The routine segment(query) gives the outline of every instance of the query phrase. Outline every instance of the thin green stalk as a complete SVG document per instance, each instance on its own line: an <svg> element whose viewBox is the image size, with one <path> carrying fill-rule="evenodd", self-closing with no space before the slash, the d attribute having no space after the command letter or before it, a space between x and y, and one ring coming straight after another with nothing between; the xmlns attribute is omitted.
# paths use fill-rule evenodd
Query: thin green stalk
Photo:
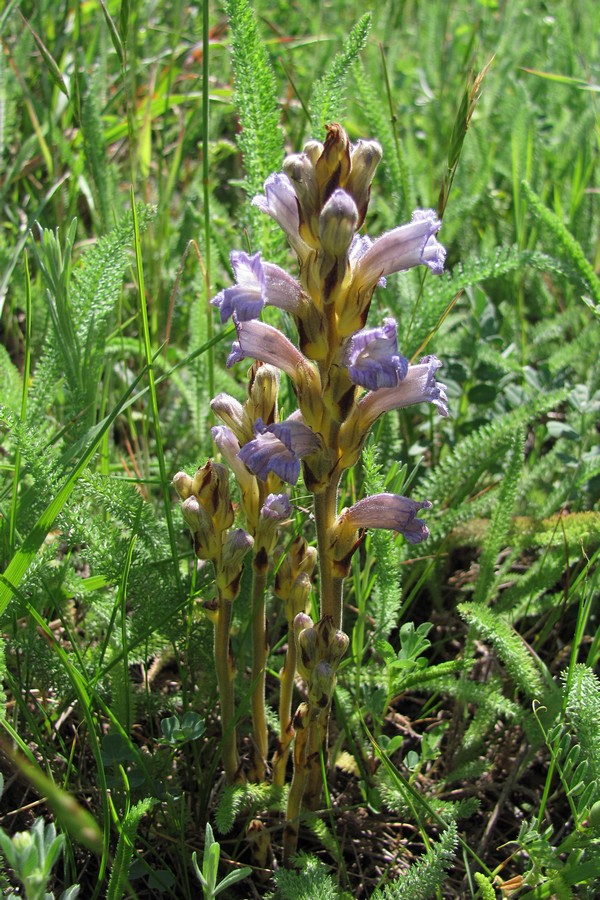
<svg viewBox="0 0 600 900"><path fill-rule="evenodd" d="M213 337L213 311L209 302L211 293L211 226L209 172L209 53L210 49L209 14L209 2L204 2L203 7L203 33L202 88L203 158L202 162L203 186L204 225L205 241L204 253L205 261L205 277L207 337L209 344ZM211 347L208 352L208 389L210 398L215 395L214 355Z"/></svg>
<svg viewBox="0 0 600 900"><path fill-rule="evenodd" d="M26 324L24 365L20 417L21 425L25 426L27 407L27 403L31 365L31 338L32 316L31 282L27 252L24 256L26 297ZM12 556L15 549L17 513L18 502L21 454L20 446L16 446L13 483L9 521L9 548Z"/></svg>
<svg viewBox="0 0 600 900"><path fill-rule="evenodd" d="M156 455L158 463L162 488L164 508L173 562L173 569L179 596L182 592L181 576L179 568L177 544L171 509L170 491L164 455L154 373L154 359L152 351L147 308L146 304L140 235L137 214L133 189L131 189L131 200L134 229L134 241L139 302L142 324L144 346L148 375L148 382L152 415L156 444Z"/></svg>
<svg viewBox="0 0 600 900"><path fill-rule="evenodd" d="M265 708L265 686L267 653L268 647L266 629L266 593L267 571L259 572L255 569L253 573L252 602L252 671L251 678L253 687L251 700L254 747L254 758L250 773L250 780L257 782L263 781L264 777L268 755L268 732Z"/></svg>

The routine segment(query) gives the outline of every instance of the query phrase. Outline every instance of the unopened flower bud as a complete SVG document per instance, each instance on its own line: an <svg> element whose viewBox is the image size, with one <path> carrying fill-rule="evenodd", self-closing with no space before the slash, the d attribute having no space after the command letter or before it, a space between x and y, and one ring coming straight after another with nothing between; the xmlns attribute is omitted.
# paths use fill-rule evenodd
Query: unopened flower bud
<svg viewBox="0 0 600 900"><path fill-rule="evenodd" d="M358 212L355 202L349 193L344 190L338 189L333 193L324 206L319 218L319 235L323 250L332 257L342 257L346 263L348 251L358 225Z"/></svg>
<svg viewBox="0 0 600 900"><path fill-rule="evenodd" d="M294 581L291 588L288 599L285 604L286 616L288 622L294 621L296 615L305 611L309 599L311 587L310 578L304 573L300 573Z"/></svg>
<svg viewBox="0 0 600 900"><path fill-rule="evenodd" d="M229 427L236 437L241 446L252 439L252 423L249 422L241 403L233 397L225 393L220 393L211 401L210 406L212 410L225 425Z"/></svg>
<svg viewBox="0 0 600 900"><path fill-rule="evenodd" d="M173 479L173 485L179 496L183 500L185 500L192 495L192 478L183 471L176 473Z"/></svg>
<svg viewBox="0 0 600 900"><path fill-rule="evenodd" d="M311 672L308 682L308 696L311 706L323 709L328 705L331 700L335 686L336 678L335 668L325 660L320 660L314 667Z"/></svg>
<svg viewBox="0 0 600 900"><path fill-rule="evenodd" d="M212 517L216 530L221 531L231 526L234 516L229 487L229 474L227 468L221 464L208 460L205 466L198 469L193 478L193 492L207 512Z"/></svg>
<svg viewBox="0 0 600 900"><path fill-rule="evenodd" d="M260 418L267 425L272 424L276 419L278 391L280 378L278 369L271 365L255 362L250 371L248 391L248 398L245 404L245 408L248 418L253 422Z"/></svg>
<svg viewBox="0 0 600 900"><path fill-rule="evenodd" d="M290 547L289 552L295 567L298 571L306 572L311 577L317 564L318 553L316 548L308 545L305 539L299 534L293 541Z"/></svg>
<svg viewBox="0 0 600 900"><path fill-rule="evenodd" d="M310 160L314 167L323 152L323 145L320 141L314 140L310 140L303 146L303 152Z"/></svg>
<svg viewBox="0 0 600 900"><path fill-rule="evenodd" d="M232 600L236 598L238 594L244 559L248 550L252 548L254 542L252 537L242 529L233 529L227 533L223 544L221 562L217 576L217 583L222 598Z"/></svg>
<svg viewBox="0 0 600 900"><path fill-rule="evenodd" d="M306 679L310 678L310 673L316 664L319 658L318 651L318 634L314 628L306 628L300 631L296 631L297 637L297 647L298 651L297 658L297 664L298 670L301 676Z"/></svg>
<svg viewBox="0 0 600 900"><path fill-rule="evenodd" d="M343 631L336 631L334 635L331 638L329 644L329 660L336 668L337 664L345 654L349 645L349 637Z"/></svg>
<svg viewBox="0 0 600 900"><path fill-rule="evenodd" d="M198 558L215 560L220 552L220 536L216 532L211 519L196 497L192 495L182 503L182 514L194 537L195 551Z"/></svg>
<svg viewBox="0 0 600 900"><path fill-rule="evenodd" d="M278 527L288 518L291 508L289 497L286 493L275 494L271 493L267 497L261 509L255 531L254 567L257 572L267 572L270 559L277 537Z"/></svg>
<svg viewBox="0 0 600 900"><path fill-rule="evenodd" d="M359 217L358 228L360 228L364 220L369 201L371 185L375 171L382 155L382 147L375 141L359 140L357 144L353 149L351 155L351 170L344 188L353 196L358 209Z"/></svg>
<svg viewBox="0 0 600 900"><path fill-rule="evenodd" d="M232 567L239 566L243 560L248 550L252 548L254 541L252 537L242 529L231 529L227 534L223 543L222 558L223 567Z"/></svg>
<svg viewBox="0 0 600 900"><path fill-rule="evenodd" d="M344 185L350 170L350 145L348 137L341 125L333 124L327 127L327 135L323 145L323 151L315 166L317 181L321 196L326 199L336 187Z"/></svg>
<svg viewBox="0 0 600 900"><path fill-rule="evenodd" d="M313 627L313 620L308 614L301 612L296 615L293 625L295 633L298 634L305 629L309 629Z"/></svg>
<svg viewBox="0 0 600 900"><path fill-rule="evenodd" d="M315 169L309 156L302 154L294 154L289 156L284 160L283 167L285 173L292 183L298 202L300 213L300 235L309 246L317 247L315 226L319 210L319 195L315 175Z"/></svg>

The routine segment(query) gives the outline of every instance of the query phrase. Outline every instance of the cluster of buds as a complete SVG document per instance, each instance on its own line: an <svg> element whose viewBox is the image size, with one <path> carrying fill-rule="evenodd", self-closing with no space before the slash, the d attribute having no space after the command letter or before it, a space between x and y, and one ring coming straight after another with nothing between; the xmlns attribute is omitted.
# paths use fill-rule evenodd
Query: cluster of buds
<svg viewBox="0 0 600 900"><path fill-rule="evenodd" d="M349 642L348 636L340 630L335 629L330 616L325 616L315 625L310 617L302 612L295 617L294 626L298 657L298 671L307 683L309 705L316 712L327 708L331 700L335 686L337 666L346 652Z"/></svg>
<svg viewBox="0 0 600 900"><path fill-rule="evenodd" d="M274 594L283 601L287 621L291 627L298 612L305 612L309 598L311 586L311 578L317 564L317 549L309 545L303 536L297 535L288 547L281 551L279 565L276 572L273 589Z"/></svg>
<svg viewBox="0 0 600 900"><path fill-rule="evenodd" d="M231 528L234 521L234 512L230 494L228 468L210 460L191 477L180 471L174 478L173 483L182 501L182 514L193 535L196 556L202 560L210 560L214 565L219 594L229 600L233 600L238 594L244 558L255 541L243 528Z"/></svg>

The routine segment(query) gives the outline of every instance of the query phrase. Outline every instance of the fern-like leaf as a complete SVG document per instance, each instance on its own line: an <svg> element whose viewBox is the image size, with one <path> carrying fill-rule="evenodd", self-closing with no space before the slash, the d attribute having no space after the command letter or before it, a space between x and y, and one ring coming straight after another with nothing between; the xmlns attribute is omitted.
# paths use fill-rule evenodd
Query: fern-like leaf
<svg viewBox="0 0 600 900"><path fill-rule="evenodd" d="M338 891L335 882L324 863L315 857L300 852L294 859L295 869L280 869L273 874L277 890L266 895L265 900L341 900L350 897Z"/></svg>
<svg viewBox="0 0 600 900"><path fill-rule="evenodd" d="M578 663L574 668L568 688L567 703L567 714L573 726L576 738L582 747L583 757L587 762L591 776L596 782L600 791L600 743L598 730L600 721L600 682L597 676L586 666Z"/></svg>
<svg viewBox="0 0 600 900"><path fill-rule="evenodd" d="M452 822L442 834L437 842L431 845L426 854L408 869L406 873L394 882L379 888L372 895L372 900L428 900L436 895L441 888L454 857L458 841L456 825Z"/></svg>
<svg viewBox="0 0 600 900"><path fill-rule="evenodd" d="M221 834L227 834L233 827L236 817L243 812L250 817L255 814L257 810L268 807L274 807L279 808L282 802L283 794L281 787L265 784L253 784L249 783L242 785L233 785L225 787L219 799L215 815L215 822Z"/></svg>
<svg viewBox="0 0 600 900"><path fill-rule="evenodd" d="M345 109L345 90L346 80L351 67L357 59L360 52L365 46L371 25L371 14L366 12L352 29L341 52L334 57L327 71L316 83L313 89L309 106L309 111L314 138L324 138L326 125L340 120L344 117Z"/></svg>
<svg viewBox="0 0 600 900"><path fill-rule="evenodd" d="M511 526L513 508L519 480L523 466L523 438L521 434L517 433L514 438L509 454L507 469L499 494L488 534L481 557L479 574L473 598L475 603L486 603L490 598L494 582L494 569L499 552L504 545Z"/></svg>
<svg viewBox="0 0 600 900"><path fill-rule="evenodd" d="M458 608L460 615L480 634L482 638L493 646L515 684L530 698L540 698L543 694L543 682L538 668L533 657L520 637L513 629L507 619L480 603L462 603Z"/></svg>
<svg viewBox="0 0 600 900"><path fill-rule="evenodd" d="M265 180L269 174L280 169L284 151L283 135L279 122L280 116L277 98L275 78L268 55L259 33L255 14L248 0L226 0L225 9L230 21L232 36L232 62L234 71L237 109L241 125L239 144L243 155L246 174L244 188L250 197L261 191ZM261 248L267 254L268 248L265 244L268 235L266 218L253 208L250 213L253 228L260 228Z"/></svg>
<svg viewBox="0 0 600 900"><path fill-rule="evenodd" d="M438 465L421 483L421 494L440 506L448 506L455 509L469 496L483 473L495 467L499 459L503 458L510 448L516 430L552 409L566 399L568 391L560 390L533 399L520 408L500 416L468 436L453 449L452 455ZM441 526L445 536L448 532L442 522ZM433 537L439 538L438 530L440 522Z"/></svg>
<svg viewBox="0 0 600 900"><path fill-rule="evenodd" d="M122 824L106 896L108 900L119 900L123 895L125 891L134 850L134 841L141 819L157 801L151 797L135 803L128 812Z"/></svg>
<svg viewBox="0 0 600 900"><path fill-rule="evenodd" d="M527 182L523 181L522 188L534 214L548 229L553 237L563 248L571 261L587 284L596 304L596 309L600 309L600 280L596 274L593 267L586 258L580 244L567 229L561 220L553 211L546 207L540 197L535 193Z"/></svg>

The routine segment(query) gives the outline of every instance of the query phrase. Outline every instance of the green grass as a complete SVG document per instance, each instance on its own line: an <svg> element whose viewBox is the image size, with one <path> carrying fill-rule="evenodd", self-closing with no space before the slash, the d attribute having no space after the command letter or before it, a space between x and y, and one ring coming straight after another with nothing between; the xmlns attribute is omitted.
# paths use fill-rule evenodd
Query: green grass
<svg viewBox="0 0 600 900"><path fill-rule="evenodd" d="M0 12L0 572L5 782L0 825L8 835L29 829L42 814L67 838L48 888L56 894L79 882L82 897L196 897L193 852L200 860L208 821L221 847L219 878L250 863L254 887L231 883L223 896L326 897L490 897L494 880L524 879L518 897L591 897L600 890L599 784L593 748L599 654L598 585L600 462L597 443L600 237L598 206L599 5L483 2L377 4L368 23L359 3L263 2L210 5L22 0ZM240 370L224 368L234 330L221 326L208 300L231 282L230 250L259 250L296 273L279 229L249 204L262 181L330 119L340 120L353 139L376 138L385 150L372 190L366 229L374 237L406 220L415 206L443 208L441 240L448 249L446 274L439 280L416 271L390 277L373 301L371 321L391 313L398 321L400 349L408 358L434 352L443 362L452 416L442 421L420 406L386 416L343 485L340 507L382 489L432 501L429 542L414 548L388 532L370 532L346 582L344 626L351 646L341 665L331 727L333 760L321 814L303 820L298 868L265 881L243 835L252 818L266 826L280 858L282 793L251 786L221 790L220 729L210 624L201 607L215 592L210 566L198 566L170 479L214 457L209 401L220 390L245 400ZM233 649L237 667L237 725L242 756L250 756L251 584L247 571L234 607ZM268 720L275 740L278 682L287 636L281 602L269 596ZM295 492L294 528L315 543L303 485ZM196 712L201 723L168 738L160 722ZM100 827L101 845L81 840L88 813ZM291 409L292 390L283 382L280 403ZM412 644L414 634L427 634L427 648ZM18 884L7 864L5 884Z"/></svg>

